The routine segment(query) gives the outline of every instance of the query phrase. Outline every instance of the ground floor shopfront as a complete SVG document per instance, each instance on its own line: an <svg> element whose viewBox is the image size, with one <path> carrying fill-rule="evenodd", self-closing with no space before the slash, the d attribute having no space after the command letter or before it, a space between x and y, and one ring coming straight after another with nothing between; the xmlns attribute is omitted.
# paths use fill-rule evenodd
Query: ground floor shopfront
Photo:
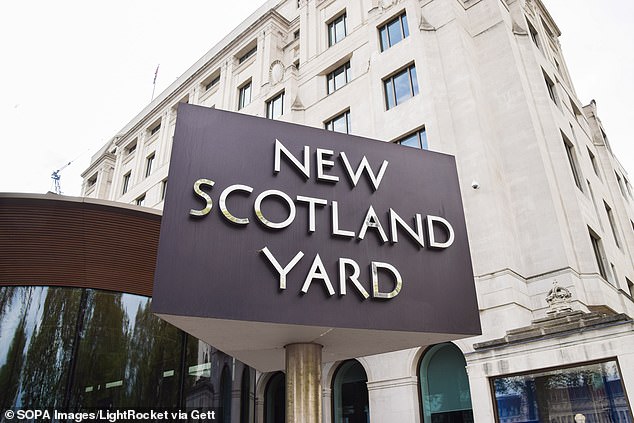
<svg viewBox="0 0 634 423"><path fill-rule="evenodd" d="M222 421L230 422L283 423L285 379L282 372L261 373L155 317L151 312L151 279L142 270L151 251L139 255L130 252L153 241L139 238L156 232L159 218L109 204L39 198L8 199L0 197L0 254L0 408L56 408L74 411L86 407L113 408L165 407L172 408L218 407L223 410ZM634 390L634 323L627 316L565 311L534 321L530 326L509 330L505 337L475 342L469 339L324 364L322 382L324 423L390 422L435 423L474 422L572 422L584 417L586 422L633 422L629 396ZM137 229L127 239L122 235L113 241L111 231L118 231L115 221ZM124 247L113 256L105 255L111 248L110 241ZM73 251L72 243L82 243Z"/></svg>

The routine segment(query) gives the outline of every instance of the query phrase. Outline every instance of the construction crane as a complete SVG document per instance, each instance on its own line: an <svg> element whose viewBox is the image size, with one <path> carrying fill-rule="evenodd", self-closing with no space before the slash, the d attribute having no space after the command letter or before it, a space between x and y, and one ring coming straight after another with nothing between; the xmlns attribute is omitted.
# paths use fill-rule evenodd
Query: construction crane
<svg viewBox="0 0 634 423"><path fill-rule="evenodd" d="M70 165L90 150L91 149L87 149L87 150L80 154L72 160L67 163L58 169L52 172L51 177L53 181L53 193L60 195L62 194L60 181L61 177L60 172Z"/></svg>
<svg viewBox="0 0 634 423"><path fill-rule="evenodd" d="M74 160L70 161L63 166L56 170L51 174L51 178L53 181L54 189L54 193L60 195L62 194L60 181L61 177L60 172L70 165Z"/></svg>

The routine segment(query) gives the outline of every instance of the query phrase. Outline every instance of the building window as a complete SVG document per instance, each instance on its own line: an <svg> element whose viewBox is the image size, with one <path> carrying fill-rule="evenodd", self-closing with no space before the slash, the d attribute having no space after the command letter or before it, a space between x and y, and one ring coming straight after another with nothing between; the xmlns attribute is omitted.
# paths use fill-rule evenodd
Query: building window
<svg viewBox="0 0 634 423"><path fill-rule="evenodd" d="M159 132L161 128L161 124L159 121L159 123L150 129L150 136L151 136Z"/></svg>
<svg viewBox="0 0 634 423"><path fill-rule="evenodd" d="M272 119L277 119L283 114L284 92L283 90L282 92L273 98L266 102L267 118Z"/></svg>
<svg viewBox="0 0 634 423"><path fill-rule="evenodd" d="M395 141L398 144L415 148L427 150L428 146L426 132L424 127L418 130L403 137Z"/></svg>
<svg viewBox="0 0 634 423"><path fill-rule="evenodd" d="M135 204L139 206L143 206L147 195L143 194L135 200Z"/></svg>
<svg viewBox="0 0 634 423"><path fill-rule="evenodd" d="M627 286L630 297L634 298L634 283L627 278L626 277Z"/></svg>
<svg viewBox="0 0 634 423"><path fill-rule="evenodd" d="M327 93L330 94L340 88L347 84L350 80L350 63L349 61L344 64L331 72L327 76Z"/></svg>
<svg viewBox="0 0 634 423"><path fill-rule="evenodd" d="M454 344L446 343L432 346L423 356L419 368L419 379L422 404L423 423L450 422L473 422L473 417L469 383L466 371L466 362L463 354Z"/></svg>
<svg viewBox="0 0 634 423"><path fill-rule="evenodd" d="M165 199L167 187L168 180L166 179L162 181L161 188L161 201L163 201Z"/></svg>
<svg viewBox="0 0 634 423"><path fill-rule="evenodd" d="M548 92L549 96L553 102L558 106L558 102L557 98L555 85L546 73L544 73L544 77Z"/></svg>
<svg viewBox="0 0 634 423"><path fill-rule="evenodd" d="M343 133L349 134L351 129L350 118L350 114L349 110L348 110L336 116L324 124L326 130Z"/></svg>
<svg viewBox="0 0 634 423"><path fill-rule="evenodd" d="M610 283L616 287L618 287L618 276L617 274L615 265L612 263L610 263L611 275Z"/></svg>
<svg viewBox="0 0 634 423"><path fill-rule="evenodd" d="M539 37L537 31L529 21L527 21L528 26L530 35L533 42L541 51L541 47Z"/></svg>
<svg viewBox="0 0 634 423"><path fill-rule="evenodd" d="M575 117L577 121L580 125L582 124L583 120L585 120L582 113L574 102L571 97L569 97L570 103L572 107Z"/></svg>
<svg viewBox="0 0 634 423"><path fill-rule="evenodd" d="M242 109L243 108L251 102L251 86L252 88L251 80L248 81L248 82L243 85L239 88L239 97L238 110Z"/></svg>
<svg viewBox="0 0 634 423"><path fill-rule="evenodd" d="M298 40L300 37L300 31L299 29L295 31L294 32L293 34L294 40Z"/></svg>
<svg viewBox="0 0 634 423"><path fill-rule="evenodd" d="M87 187L89 188L95 185L96 183L98 174L95 174L87 180Z"/></svg>
<svg viewBox="0 0 634 423"><path fill-rule="evenodd" d="M601 242L600 237L589 228L589 233L592 245L593 250L598 267L600 275L606 280L608 280L606 268L606 263L605 256Z"/></svg>
<svg viewBox="0 0 634 423"><path fill-rule="evenodd" d="M340 15L329 23L328 24L328 45L331 46L337 43L343 39L347 35L346 30L346 12Z"/></svg>
<svg viewBox="0 0 634 423"><path fill-rule="evenodd" d="M625 185L624 187L623 181L619 174L615 171L616 180L622 195L625 199L627 199L626 190Z"/></svg>
<svg viewBox="0 0 634 423"><path fill-rule="evenodd" d="M129 188L129 185L131 177L131 171L130 171L123 176L122 193L122 194L126 194Z"/></svg>
<svg viewBox="0 0 634 423"><path fill-rule="evenodd" d="M220 74L217 74L217 75L213 77L204 83L205 91L208 91L215 86L220 82Z"/></svg>
<svg viewBox="0 0 634 423"><path fill-rule="evenodd" d="M264 423L285 423L285 402L286 404L285 395L285 375L281 372L276 372L269 380L266 386L264 396Z"/></svg>
<svg viewBox="0 0 634 423"><path fill-rule="evenodd" d="M136 150L137 146L137 140L135 139L124 148L124 152L126 156L131 154Z"/></svg>
<svg viewBox="0 0 634 423"><path fill-rule="evenodd" d="M617 233L616 224L614 218L614 216L612 210L606 202L604 200L604 205L608 219L614 238L616 244L620 249L620 241Z"/></svg>
<svg viewBox="0 0 634 423"><path fill-rule="evenodd" d="M402 12L402 14L391 20L379 28L381 51L384 51L403 40L405 38L409 36L408 24L406 14Z"/></svg>
<svg viewBox="0 0 634 423"><path fill-rule="evenodd" d="M238 58L238 63L240 64L244 62L253 56L257 53L257 43L256 45Z"/></svg>
<svg viewBox="0 0 634 423"><path fill-rule="evenodd" d="M564 142L564 145L568 159L571 170L575 183L580 190L583 191L581 180L578 168L573 145L562 133L562 137Z"/></svg>
<svg viewBox="0 0 634 423"><path fill-rule="evenodd" d="M410 98L418 94L418 85L415 66L412 64L406 68L383 80L385 93L386 105L388 110L400 104Z"/></svg>
<svg viewBox="0 0 634 423"><path fill-rule="evenodd" d="M588 154L594 171L596 175L600 180L600 175L597 161L595 156L588 147Z"/></svg>
<svg viewBox="0 0 634 423"><path fill-rule="evenodd" d="M155 153L152 153L151 155L146 158L146 162L145 175L146 179L150 175L152 171L152 167L155 157Z"/></svg>
<svg viewBox="0 0 634 423"><path fill-rule="evenodd" d="M587 364L574 367L549 370L522 375L498 377L491 379L495 396L497 416L497 422L575 422L574 415L583 414L586 422L604 422L631 421L631 413L616 360L601 363ZM628 418L621 420L617 415L623 411Z"/></svg>
<svg viewBox="0 0 634 423"><path fill-rule="evenodd" d="M342 363L337 369L333 378L332 387L333 409L333 423L364 423L369 422L369 405L367 383L367 375L362 365L356 360L349 360Z"/></svg>

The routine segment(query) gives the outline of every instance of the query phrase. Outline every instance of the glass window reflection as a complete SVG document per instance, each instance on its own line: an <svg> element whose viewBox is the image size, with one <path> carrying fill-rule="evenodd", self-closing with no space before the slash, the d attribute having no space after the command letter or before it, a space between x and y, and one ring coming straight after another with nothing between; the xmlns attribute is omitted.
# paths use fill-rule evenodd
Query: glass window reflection
<svg viewBox="0 0 634 423"><path fill-rule="evenodd" d="M180 357L180 335L177 329L151 314L151 299L134 295L91 290L87 290L86 294L84 322L82 326L74 376L74 393L71 405L86 407L162 406L173 407L178 403L178 376Z"/></svg>
<svg viewBox="0 0 634 423"><path fill-rule="evenodd" d="M175 328L152 314L150 297L94 290L40 287L0 287L0 405L4 408L54 408L72 410L89 407L105 408L110 407L221 407L220 395L221 371L225 367L225 392L230 393L241 384L234 381L234 374L249 374L250 368L229 356ZM253 388L247 377L242 397L248 404L235 404L238 410L252 410L254 406ZM242 412L247 421L253 421L254 413ZM229 401L224 403L229 408L234 405Z"/></svg>
<svg viewBox="0 0 634 423"><path fill-rule="evenodd" d="M0 406L28 408L61 407L65 405L65 396L68 386L75 331L78 321L78 313L81 297L80 291L40 287L1 287L0 292L0 393Z"/></svg>
<svg viewBox="0 0 634 423"><path fill-rule="evenodd" d="M576 414L581 414L586 418L586 422L609 422L632 421L632 414L626 398L619 369L615 360L601 363L589 364L572 368L559 369L524 375L501 377L493 379L495 394L498 422L503 423L514 421L574 421Z"/></svg>
<svg viewBox="0 0 634 423"><path fill-rule="evenodd" d="M418 94L419 90L417 79L416 69L414 65L411 65L406 68L396 73L392 76L384 80L384 85L387 110L397 105Z"/></svg>
<svg viewBox="0 0 634 423"><path fill-rule="evenodd" d="M356 360L348 360L339 366L333 379L333 414L335 423L369 423L369 403L367 385L367 375L362 365Z"/></svg>

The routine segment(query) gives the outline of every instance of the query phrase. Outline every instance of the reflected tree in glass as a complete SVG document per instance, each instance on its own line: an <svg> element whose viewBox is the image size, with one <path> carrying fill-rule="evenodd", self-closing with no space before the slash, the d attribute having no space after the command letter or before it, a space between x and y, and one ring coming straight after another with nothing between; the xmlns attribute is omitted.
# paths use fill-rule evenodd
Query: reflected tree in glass
<svg viewBox="0 0 634 423"><path fill-rule="evenodd" d="M128 319L122 304L122 294L91 290L87 290L83 323L76 362L76 367L74 377L74 393L71 404L76 407L104 407L121 406L125 395L124 387L125 375L128 353Z"/></svg>
<svg viewBox="0 0 634 423"><path fill-rule="evenodd" d="M25 319L23 316L15 332L7 353L5 363L0 368L0 410L12 407L17 396L20 379L20 375L24 360L24 348L26 344Z"/></svg>
<svg viewBox="0 0 634 423"><path fill-rule="evenodd" d="M178 405L178 383L180 372L181 332L173 326L153 315L151 311L151 300L147 299L138 305L134 322L134 326L129 341L130 361L128 365L128 383L126 405L133 406L155 406L174 407Z"/></svg>
<svg viewBox="0 0 634 423"><path fill-rule="evenodd" d="M72 358L74 337L76 332L78 312L81 298L81 291L77 290L57 288L41 288L25 288L33 290L33 303L30 309L28 320L34 320L35 325L28 344L22 378L21 407L62 407L68 384L69 366Z"/></svg>

